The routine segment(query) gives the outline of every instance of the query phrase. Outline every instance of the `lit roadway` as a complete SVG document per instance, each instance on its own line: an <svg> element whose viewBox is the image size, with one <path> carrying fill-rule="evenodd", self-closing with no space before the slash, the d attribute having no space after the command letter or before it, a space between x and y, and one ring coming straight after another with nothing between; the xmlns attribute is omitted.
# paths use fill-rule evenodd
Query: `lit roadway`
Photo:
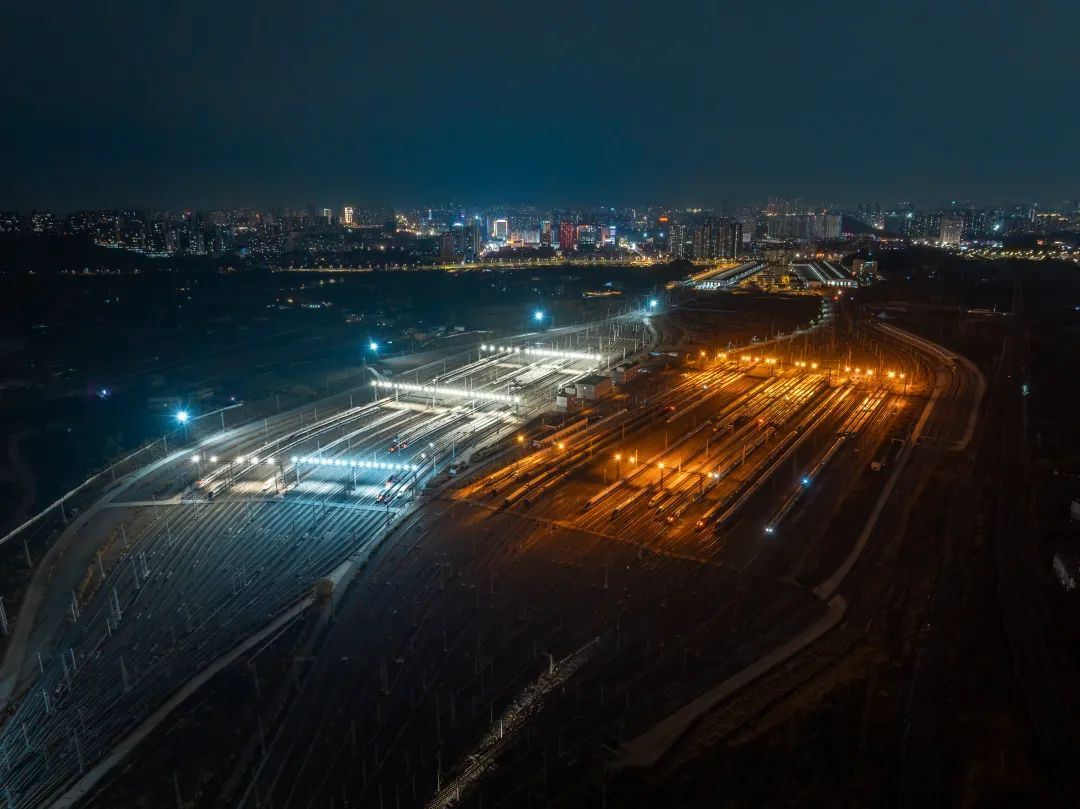
<svg viewBox="0 0 1080 809"><path fill-rule="evenodd" d="M280 268L274 272L302 272L327 273L372 272L393 269L407 271L452 271L456 272L495 269L523 269L565 266L617 266L646 267L669 263L672 259L668 256L647 257L640 253L613 258L587 255L543 258L500 258L482 257L479 261L467 263L457 262L438 262L426 264L399 264L358 267L340 266ZM691 275L691 280L710 277L735 265L729 262L695 259L690 262L695 266L708 268Z"/></svg>
<svg viewBox="0 0 1080 809"><path fill-rule="evenodd" d="M25 651L20 686L0 733L0 793L9 808L45 806L80 777L96 778L95 766L112 747L186 682L292 605L310 596L314 584L373 547L431 478L476 450L495 441L552 400L556 386L640 347L650 334L640 311L628 317L503 341L487 352L464 351L397 377L379 377L351 406L334 413L292 413L209 439L161 464L82 530L82 541L105 542L77 593L52 594L66 609L65 618L43 629L44 641Z"/></svg>
<svg viewBox="0 0 1080 809"><path fill-rule="evenodd" d="M461 272L494 269L525 269L566 266L633 266L646 267L669 262L668 258L649 258L637 255L614 258L575 256L543 258L484 258L479 261L467 263L455 262L442 262L426 264L402 264L361 267L333 266L320 267L280 268L277 272L346 273L353 272L372 272L393 269L405 271L446 271Z"/></svg>

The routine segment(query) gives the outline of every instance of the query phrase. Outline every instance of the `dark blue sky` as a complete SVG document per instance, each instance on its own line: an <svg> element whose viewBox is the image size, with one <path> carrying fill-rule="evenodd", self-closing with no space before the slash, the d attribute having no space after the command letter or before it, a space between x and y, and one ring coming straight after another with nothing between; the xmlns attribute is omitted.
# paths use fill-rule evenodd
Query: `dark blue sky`
<svg viewBox="0 0 1080 809"><path fill-rule="evenodd" d="M0 13L0 142L5 166L0 178L0 207L195 207L237 205L420 203L443 199L608 204L703 204L786 195L833 201L1053 200L1080 195L1079 4L1075 0L858 2L536 2L280 2L72 2L7 2Z"/></svg>

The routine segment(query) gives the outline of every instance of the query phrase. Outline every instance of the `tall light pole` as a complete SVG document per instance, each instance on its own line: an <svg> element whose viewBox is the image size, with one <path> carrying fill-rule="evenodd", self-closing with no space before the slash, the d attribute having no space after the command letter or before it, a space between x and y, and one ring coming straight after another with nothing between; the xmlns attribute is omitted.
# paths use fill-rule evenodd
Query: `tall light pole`
<svg viewBox="0 0 1080 809"><path fill-rule="evenodd" d="M265 459L265 463L269 466L274 467L276 462L275 463L275 458L271 456ZM277 481L277 470L273 470L274 476L274 486L275 492L279 491ZM284 483L284 474L282 469L282 480Z"/></svg>
<svg viewBox="0 0 1080 809"><path fill-rule="evenodd" d="M185 443L188 441L188 423L190 419L190 414L188 410L184 409L180 409L175 414L176 421L183 427Z"/></svg>

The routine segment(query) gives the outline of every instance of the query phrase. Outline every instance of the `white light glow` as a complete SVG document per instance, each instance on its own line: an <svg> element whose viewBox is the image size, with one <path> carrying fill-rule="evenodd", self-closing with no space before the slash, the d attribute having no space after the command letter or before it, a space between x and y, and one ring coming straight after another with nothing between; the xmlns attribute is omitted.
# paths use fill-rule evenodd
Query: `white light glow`
<svg viewBox="0 0 1080 809"><path fill-rule="evenodd" d="M342 459L344 458L321 458L313 456L301 456L294 459L294 463L310 465L357 469L414 472L419 470L419 466L414 464Z"/></svg>
<svg viewBox="0 0 1080 809"><path fill-rule="evenodd" d="M599 364L602 360L601 355L592 353L535 348L508 347L502 348L494 345L482 346L482 350L500 352L521 353L527 356L545 358L579 360Z"/></svg>
<svg viewBox="0 0 1080 809"><path fill-rule="evenodd" d="M508 404L516 404L520 401L519 397L470 389L380 381L376 380L371 383L374 387L405 393L415 393L427 397L457 397Z"/></svg>

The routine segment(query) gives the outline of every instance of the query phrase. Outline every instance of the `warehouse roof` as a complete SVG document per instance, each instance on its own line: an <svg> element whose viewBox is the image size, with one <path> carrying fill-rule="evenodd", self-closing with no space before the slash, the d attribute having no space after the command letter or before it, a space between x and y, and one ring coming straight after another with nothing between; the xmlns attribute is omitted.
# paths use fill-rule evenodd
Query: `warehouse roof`
<svg viewBox="0 0 1080 809"><path fill-rule="evenodd" d="M596 385L606 381L610 381L609 376L598 374L592 374L577 381L580 383L587 385Z"/></svg>

